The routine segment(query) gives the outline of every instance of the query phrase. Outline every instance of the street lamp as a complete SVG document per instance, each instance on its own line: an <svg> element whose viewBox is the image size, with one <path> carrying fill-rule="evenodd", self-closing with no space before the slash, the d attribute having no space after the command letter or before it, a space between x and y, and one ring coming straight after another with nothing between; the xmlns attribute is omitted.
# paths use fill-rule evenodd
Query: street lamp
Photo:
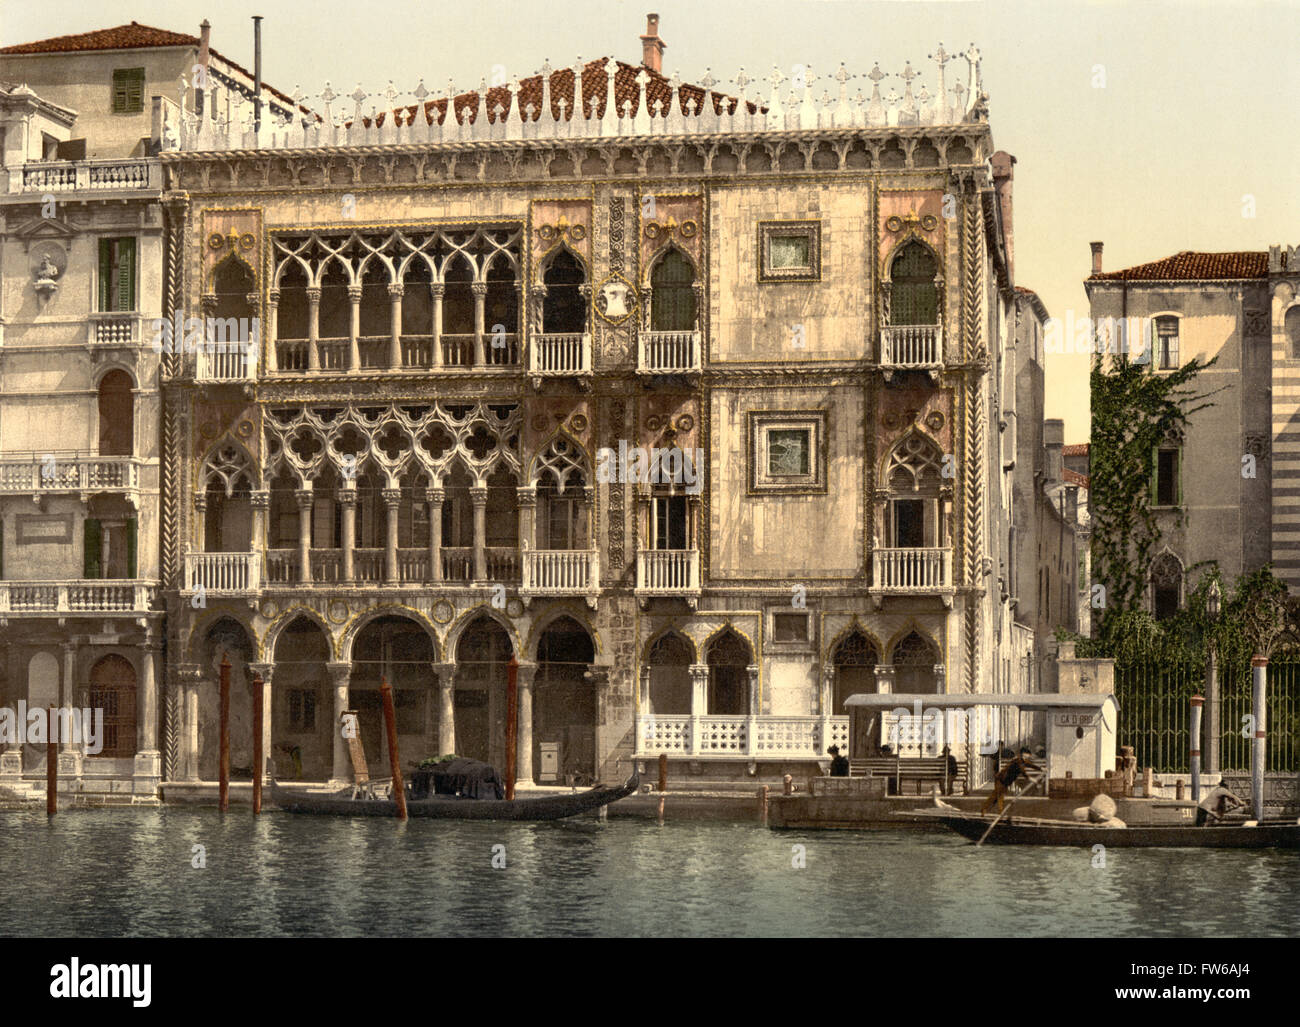
<svg viewBox="0 0 1300 1027"><path fill-rule="evenodd" d="M1217 577L1211 581L1206 598L1206 610L1211 626L1208 660L1206 707L1207 716L1206 731L1208 736L1205 746L1205 770L1207 774L1218 774L1220 770L1219 762L1220 752L1220 703L1217 660L1217 645L1214 631L1220 618L1222 602L1222 593Z"/></svg>

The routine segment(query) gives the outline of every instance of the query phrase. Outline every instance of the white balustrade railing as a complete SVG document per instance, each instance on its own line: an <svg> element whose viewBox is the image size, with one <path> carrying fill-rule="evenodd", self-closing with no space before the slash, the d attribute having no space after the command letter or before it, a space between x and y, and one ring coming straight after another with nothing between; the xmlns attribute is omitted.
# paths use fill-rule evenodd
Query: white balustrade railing
<svg viewBox="0 0 1300 1027"><path fill-rule="evenodd" d="M223 346L216 344L199 348L196 354L196 382L246 382L256 379L257 350L253 346L236 343Z"/></svg>
<svg viewBox="0 0 1300 1027"><path fill-rule="evenodd" d="M908 325L904 326L888 326L882 329L881 356L881 366L900 368L930 368L942 366L942 331L939 325Z"/></svg>
<svg viewBox="0 0 1300 1027"><path fill-rule="evenodd" d="M186 591L194 592L238 594L260 591L261 586L260 553L188 553L185 559L185 577Z"/></svg>
<svg viewBox="0 0 1300 1027"><path fill-rule="evenodd" d="M920 592L952 588L951 548L886 548L873 550L873 589L877 591Z"/></svg>
<svg viewBox="0 0 1300 1027"><path fill-rule="evenodd" d="M89 315L87 341L89 345L131 345L140 341L139 336L140 316L133 313L106 313L96 312Z"/></svg>
<svg viewBox="0 0 1300 1027"><path fill-rule="evenodd" d="M643 550L638 552L636 591L649 594L673 595L701 591L699 550Z"/></svg>
<svg viewBox="0 0 1300 1027"><path fill-rule="evenodd" d="M582 333L537 333L530 337L530 372L540 374L579 374L591 371L591 335Z"/></svg>
<svg viewBox="0 0 1300 1027"><path fill-rule="evenodd" d="M8 191L33 193L79 191L161 190L160 163L154 158L124 158L77 161L53 161L29 162L10 170Z"/></svg>
<svg viewBox="0 0 1300 1027"><path fill-rule="evenodd" d="M0 494L49 491L77 491L130 490L138 488L138 461L129 457L102 457L75 455L54 452L46 454L34 454L21 456L0 455Z"/></svg>
<svg viewBox="0 0 1300 1027"><path fill-rule="evenodd" d="M158 586L137 581L105 579L67 582L0 581L0 613L89 613L102 614L147 612L153 605Z"/></svg>
<svg viewBox="0 0 1300 1027"><path fill-rule="evenodd" d="M699 331L651 331L638 333L639 355L638 369L643 373L667 374L701 370L701 337Z"/></svg>
<svg viewBox="0 0 1300 1027"><path fill-rule="evenodd" d="M267 112L255 130L253 105L235 93L230 117L217 120L191 110L192 83L183 78L177 83L178 106L169 102L157 108L154 131L164 150L204 151L430 144L541 139L618 138L964 124L984 121L980 53L973 45L965 52L966 84L956 80L956 71L946 67L954 58L940 47L931 56L937 67L934 96L924 85L914 91L911 63L890 76L876 67L866 77L871 81L870 96L849 96L851 75L842 67L830 78L820 77L830 88L814 89L812 68L792 78L776 68L766 80L771 86L750 98L747 87L758 82L741 71L729 96L709 73L696 85L682 83L675 73L670 80L607 59L575 64L571 75L545 64L538 74L490 89L464 90L449 82L440 100L421 82L403 95L390 87L381 98L359 88L345 97L327 85L317 97L294 96L292 117ZM575 98L594 94L593 101L578 108ZM881 92L883 80L897 78ZM616 92L626 97L616 105Z"/></svg>
<svg viewBox="0 0 1300 1027"><path fill-rule="evenodd" d="M638 756L652 757L662 753L686 756L726 756L779 759L826 759L826 751L832 744L848 751L850 724L848 716L733 716L640 714L636 720L636 752Z"/></svg>
<svg viewBox="0 0 1300 1027"><path fill-rule="evenodd" d="M582 594L595 592L599 578L599 556L596 550L532 550L523 553L523 571L521 591L542 595Z"/></svg>

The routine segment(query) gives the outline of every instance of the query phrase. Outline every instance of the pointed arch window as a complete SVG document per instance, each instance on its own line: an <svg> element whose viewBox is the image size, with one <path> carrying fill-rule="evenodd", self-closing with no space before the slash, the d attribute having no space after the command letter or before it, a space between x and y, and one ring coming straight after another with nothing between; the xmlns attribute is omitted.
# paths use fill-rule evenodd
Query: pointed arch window
<svg viewBox="0 0 1300 1027"><path fill-rule="evenodd" d="M537 508L536 547L543 550L579 550L588 548L591 499L589 495L587 470L581 451L575 442L558 436L537 457Z"/></svg>
<svg viewBox="0 0 1300 1027"><path fill-rule="evenodd" d="M1167 620L1175 616L1181 605L1184 574L1182 562L1173 553L1164 552L1153 562L1151 574L1152 598L1152 612L1157 621Z"/></svg>
<svg viewBox="0 0 1300 1027"><path fill-rule="evenodd" d="M912 434L901 440L891 453L886 468L885 480L888 484L889 500L886 510L886 533L887 545L894 548L926 548L939 546L943 537L939 497L942 480L942 454L934 443L920 435Z"/></svg>
<svg viewBox="0 0 1300 1027"><path fill-rule="evenodd" d="M938 321L938 287L936 283L937 263L931 250L918 240L912 240L903 245L891 264L890 283L890 324L895 326L912 325L936 325Z"/></svg>
<svg viewBox="0 0 1300 1027"><path fill-rule="evenodd" d="M695 284L695 272L688 259L676 247L671 247L657 263L651 275L651 331L695 331L697 323Z"/></svg>
<svg viewBox="0 0 1300 1027"><path fill-rule="evenodd" d="M583 287L586 283L586 273L580 261L566 249L560 249L550 261L543 278L546 289L542 305L542 333L547 334L581 334L587 330L587 313Z"/></svg>

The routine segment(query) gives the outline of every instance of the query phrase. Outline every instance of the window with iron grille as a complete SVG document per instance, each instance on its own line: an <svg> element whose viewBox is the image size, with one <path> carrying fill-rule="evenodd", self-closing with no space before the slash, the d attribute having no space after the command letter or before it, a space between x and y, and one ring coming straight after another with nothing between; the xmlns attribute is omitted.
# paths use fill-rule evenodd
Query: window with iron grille
<svg viewBox="0 0 1300 1027"><path fill-rule="evenodd" d="M938 291L936 283L937 263L930 249L915 239L903 246L891 264L890 273L890 300L889 321L891 325L937 325Z"/></svg>

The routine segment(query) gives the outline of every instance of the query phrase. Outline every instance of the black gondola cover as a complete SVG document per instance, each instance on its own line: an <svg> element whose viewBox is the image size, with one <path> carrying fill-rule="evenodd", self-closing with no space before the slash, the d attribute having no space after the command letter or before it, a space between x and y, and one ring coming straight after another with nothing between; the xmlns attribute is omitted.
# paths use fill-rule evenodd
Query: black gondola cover
<svg viewBox="0 0 1300 1027"><path fill-rule="evenodd" d="M426 799L432 794L443 795L457 795L464 798L498 800L505 799L504 785L496 768L489 764L475 760L457 757L431 766L418 768L411 776L411 799Z"/></svg>

